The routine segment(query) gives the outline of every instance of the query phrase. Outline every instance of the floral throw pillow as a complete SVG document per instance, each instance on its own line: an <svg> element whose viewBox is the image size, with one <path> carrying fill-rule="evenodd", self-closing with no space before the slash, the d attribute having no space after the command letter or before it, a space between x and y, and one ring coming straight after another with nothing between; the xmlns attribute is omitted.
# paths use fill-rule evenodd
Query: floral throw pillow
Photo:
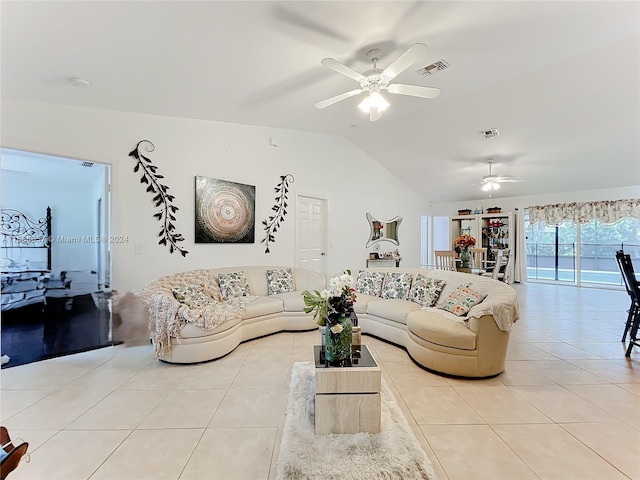
<svg viewBox="0 0 640 480"><path fill-rule="evenodd" d="M452 313L458 316L462 316L469 312L470 309L481 302L486 298L487 294L478 292L471 289L467 283L459 286L452 292L441 302L436 307Z"/></svg>
<svg viewBox="0 0 640 480"><path fill-rule="evenodd" d="M177 300L191 309L200 309L205 307L216 301L208 292L202 284L193 284L182 287L176 287L172 289L172 293Z"/></svg>
<svg viewBox="0 0 640 480"><path fill-rule="evenodd" d="M234 297L238 297L250 295L250 291L246 279L244 271L225 274L219 274L218 279L221 295L224 300L227 300Z"/></svg>
<svg viewBox="0 0 640 480"><path fill-rule="evenodd" d="M360 271L357 278L355 289L358 293L375 296L380 296L382 291L382 287L385 276L385 274L381 272L374 272Z"/></svg>
<svg viewBox="0 0 640 480"><path fill-rule="evenodd" d="M412 276L411 273L386 273L381 296L386 299L407 299L409 294Z"/></svg>
<svg viewBox="0 0 640 480"><path fill-rule="evenodd" d="M290 292L294 291L292 268L284 268L286 269L272 270L267 270L266 273L267 278L268 294L271 295Z"/></svg>
<svg viewBox="0 0 640 480"><path fill-rule="evenodd" d="M425 307L434 307L446 283L443 280L427 277L419 273L413 282L410 290L408 299Z"/></svg>

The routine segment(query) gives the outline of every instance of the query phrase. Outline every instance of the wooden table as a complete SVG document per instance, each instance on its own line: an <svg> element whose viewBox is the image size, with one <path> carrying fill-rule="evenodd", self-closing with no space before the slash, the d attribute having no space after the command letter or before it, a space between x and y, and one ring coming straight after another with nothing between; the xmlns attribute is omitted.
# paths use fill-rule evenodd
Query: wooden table
<svg viewBox="0 0 640 480"><path fill-rule="evenodd" d="M348 365L344 366L331 366L324 361L321 346L314 346L316 383L315 402L315 434L344 433L356 433L361 432L380 433L381 411L381 370L371 355L366 345L361 345L359 356L356 351Z"/></svg>
<svg viewBox="0 0 640 480"><path fill-rule="evenodd" d="M366 259L366 268L375 267L399 267L400 260L392 259Z"/></svg>

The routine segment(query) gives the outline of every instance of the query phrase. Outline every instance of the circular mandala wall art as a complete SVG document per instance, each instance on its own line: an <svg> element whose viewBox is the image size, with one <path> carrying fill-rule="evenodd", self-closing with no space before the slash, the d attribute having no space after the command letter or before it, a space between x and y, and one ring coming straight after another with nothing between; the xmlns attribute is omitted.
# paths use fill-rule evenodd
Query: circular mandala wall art
<svg viewBox="0 0 640 480"><path fill-rule="evenodd" d="M255 186L242 184L205 177L196 176L196 197L195 228L196 243L254 243L255 221Z"/></svg>

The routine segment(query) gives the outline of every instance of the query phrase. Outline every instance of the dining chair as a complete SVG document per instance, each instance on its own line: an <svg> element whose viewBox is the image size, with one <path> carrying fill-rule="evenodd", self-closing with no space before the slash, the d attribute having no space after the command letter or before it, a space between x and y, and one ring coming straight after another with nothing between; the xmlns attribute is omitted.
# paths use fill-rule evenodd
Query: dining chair
<svg viewBox="0 0 640 480"><path fill-rule="evenodd" d="M471 258L471 263L473 268L486 269L487 263L487 256L488 248L470 248Z"/></svg>
<svg viewBox="0 0 640 480"><path fill-rule="evenodd" d="M640 346L638 335L638 331L640 327L640 283L634 272L633 265L629 254L624 254L623 260L623 264L625 268L625 274L631 290L633 294L634 306L634 313L631 321L629 333L629 344L625 356L630 357L633 346Z"/></svg>
<svg viewBox="0 0 640 480"><path fill-rule="evenodd" d="M616 259L621 275L623 281L628 295L629 295L631 303L628 311L628 315L623 334L621 341L624 342L631 325L635 312L636 307L636 303L634 298L633 291L628 282L625 272L624 253L622 250L618 250L615 255Z"/></svg>
<svg viewBox="0 0 640 480"><path fill-rule="evenodd" d="M481 276L490 277L495 280L500 280L504 281L511 256L509 254L508 250L504 249L500 249L496 251L495 258L495 262L492 271L481 274L483 275Z"/></svg>
<svg viewBox="0 0 640 480"><path fill-rule="evenodd" d="M504 277L503 268L507 259L505 256L505 251L501 249L496 252L495 264L492 272L492 278L495 280L500 280Z"/></svg>
<svg viewBox="0 0 640 480"><path fill-rule="evenodd" d="M509 250L505 250L505 252L503 255L503 261L505 265L502 274L504 275L499 278L505 283L512 284L513 270L514 255L511 254ZM506 262L504 258L506 254Z"/></svg>
<svg viewBox="0 0 640 480"><path fill-rule="evenodd" d="M629 314L625 326L623 336L621 341L624 342L629 332L629 344L625 356L629 358L633 347L639 345L637 336L640 325L640 286L635 274L632 262L629 254L626 254L621 250L616 252L616 257L622 276L624 283L631 300L631 304L629 310Z"/></svg>
<svg viewBox="0 0 640 480"><path fill-rule="evenodd" d="M455 252L452 250L443 251L441 250L434 251L435 261L435 265L437 269L456 271L455 258Z"/></svg>

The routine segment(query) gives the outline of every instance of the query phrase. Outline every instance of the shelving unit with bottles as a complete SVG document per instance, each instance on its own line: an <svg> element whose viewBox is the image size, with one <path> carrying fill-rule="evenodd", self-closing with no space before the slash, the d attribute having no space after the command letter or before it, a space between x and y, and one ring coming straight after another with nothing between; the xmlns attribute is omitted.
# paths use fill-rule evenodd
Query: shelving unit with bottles
<svg viewBox="0 0 640 480"><path fill-rule="evenodd" d="M451 240L451 248L455 249L453 243L457 237L467 232L477 240L476 246L480 248L488 248L487 259L491 262L495 257L495 252L499 249L514 249L513 228L513 215L510 211L505 213L462 215L451 217L451 226L450 230Z"/></svg>
<svg viewBox="0 0 640 480"><path fill-rule="evenodd" d="M478 215L479 229L481 235L480 248L488 248L488 260L494 260L496 251L500 249L508 249L512 250L514 248L513 239L513 213L501 213L499 214L484 214Z"/></svg>

